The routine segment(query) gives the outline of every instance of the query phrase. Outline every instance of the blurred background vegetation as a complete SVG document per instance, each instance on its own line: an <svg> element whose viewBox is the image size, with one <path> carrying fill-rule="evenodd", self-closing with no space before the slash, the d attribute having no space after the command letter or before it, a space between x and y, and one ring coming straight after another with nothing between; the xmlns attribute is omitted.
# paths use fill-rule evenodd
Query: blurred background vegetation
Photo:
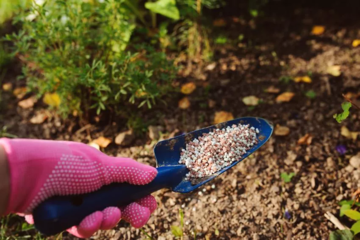
<svg viewBox="0 0 360 240"><path fill-rule="evenodd" d="M38 99L44 97L47 103L65 117L73 115L85 120L94 115L108 112L120 116L127 116L136 113L137 109L150 108L171 93L179 90L172 84L180 68L185 75L190 73L193 63L199 64L210 61L213 55L213 46L217 44L225 44L228 40L224 34L211 32L214 26L221 27L223 23L212 18L212 12L226 7L227 1L221 0L160 0L156 1L104 0L61 1L27 0L1 0L0 20L2 37L0 48L0 65L3 76L10 61L16 61L21 64L22 73L17 77L26 82L26 90L37 94ZM266 4L267 0L245 0L249 12L254 18L258 15L262 6Z"/></svg>

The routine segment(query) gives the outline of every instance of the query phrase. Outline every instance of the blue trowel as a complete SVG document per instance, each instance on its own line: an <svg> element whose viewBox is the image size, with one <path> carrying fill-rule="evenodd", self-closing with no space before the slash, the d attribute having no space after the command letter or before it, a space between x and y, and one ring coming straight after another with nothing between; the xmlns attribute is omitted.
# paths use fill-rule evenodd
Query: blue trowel
<svg viewBox="0 0 360 240"><path fill-rule="evenodd" d="M193 191L208 182L237 164L253 153L266 143L272 134L273 130L273 125L266 120L261 118L251 117L245 117L236 119L191 132L158 142L154 149L155 156L157 163L157 169L158 173L155 179L149 184L142 186L131 185L126 183L115 183L105 186L96 192L75 196L56 196L49 199L40 204L33 212L35 227L42 233L46 235L53 235L61 232L73 226L79 225L83 218L96 211L100 211L110 206L123 206L163 188L169 189L175 192L186 193ZM246 124L259 129L258 139L258 143L248 150L242 158L212 175L204 178L200 178L193 181L185 180L185 175L189 172L185 165L179 164L181 149L186 148L186 143L196 138L217 128L221 129L238 123Z"/></svg>

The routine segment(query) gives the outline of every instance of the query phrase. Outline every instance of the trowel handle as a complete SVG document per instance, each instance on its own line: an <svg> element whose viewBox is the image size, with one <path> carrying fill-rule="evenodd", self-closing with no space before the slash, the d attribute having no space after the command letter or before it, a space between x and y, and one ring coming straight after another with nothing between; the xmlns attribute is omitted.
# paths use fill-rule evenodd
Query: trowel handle
<svg viewBox="0 0 360 240"><path fill-rule="evenodd" d="M84 218L90 214L97 211L101 211L110 206L124 206L146 196L160 189L165 188L171 189L177 186L183 179L187 171L186 167L182 165L177 166L166 166L157 168L158 174L152 182L146 185L131 185L127 183L114 183L103 187L97 191L88 194L69 196L59 196L53 197L43 202L33 211L33 215L36 229L46 235L54 235L74 226L78 226Z"/></svg>

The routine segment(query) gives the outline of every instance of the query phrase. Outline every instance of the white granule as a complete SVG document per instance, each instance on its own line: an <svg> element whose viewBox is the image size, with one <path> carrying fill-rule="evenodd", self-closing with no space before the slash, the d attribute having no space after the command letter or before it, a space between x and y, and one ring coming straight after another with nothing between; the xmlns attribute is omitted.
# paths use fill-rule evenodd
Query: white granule
<svg viewBox="0 0 360 240"><path fill-rule="evenodd" d="M256 128L248 126L250 125L233 124L231 127L229 126L223 129L217 129L207 133L205 133L197 139L195 139L186 144L186 149L182 149L179 164L185 164L189 171L186 177L187 180L209 176L238 160L253 146L258 143L257 135L260 131Z"/></svg>

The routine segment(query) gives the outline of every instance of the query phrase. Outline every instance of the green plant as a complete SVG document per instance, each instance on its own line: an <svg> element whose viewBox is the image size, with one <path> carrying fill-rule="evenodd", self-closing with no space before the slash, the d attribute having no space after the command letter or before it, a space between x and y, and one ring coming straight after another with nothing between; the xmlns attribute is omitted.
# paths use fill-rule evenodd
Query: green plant
<svg viewBox="0 0 360 240"><path fill-rule="evenodd" d="M294 174L293 172L288 174L289 173L284 172L282 173L280 174L282 175L280 175L282 179L285 183L287 183L291 182L291 179L295 176L295 172Z"/></svg>
<svg viewBox="0 0 360 240"><path fill-rule="evenodd" d="M181 208L179 210L180 226L174 225L171 226L171 231L174 236L182 239L184 235L184 229L183 231L184 221L184 214Z"/></svg>
<svg viewBox="0 0 360 240"><path fill-rule="evenodd" d="M314 99L316 96L316 92L312 90L310 90L306 92L305 95L307 97L311 99Z"/></svg>
<svg viewBox="0 0 360 240"><path fill-rule="evenodd" d="M347 239L353 239L354 236L360 232L360 212L356 210L360 206L360 203L353 200L344 200L339 203L340 207L341 205L340 212L340 217L345 216L354 221L355 221L352 225L351 230L345 230L332 232L330 235L330 239Z"/></svg>
<svg viewBox="0 0 360 240"><path fill-rule="evenodd" d="M4 23L6 21L10 19L13 15L19 11L19 9L29 6L30 0L0 0L0 25Z"/></svg>
<svg viewBox="0 0 360 240"><path fill-rule="evenodd" d="M346 119L349 115L350 111L349 111L352 106L353 105L349 102L343 102L341 106L343 110L343 112L338 114L334 114L334 116L333 116L336 120L339 124L340 123Z"/></svg>
<svg viewBox="0 0 360 240"><path fill-rule="evenodd" d="M168 60L164 52L158 52L151 46L147 44L139 44L129 41L136 26L136 17L129 8L128 1L122 0L94 1L78 1L74 0L62 1L48 1L42 5L33 4L29 12L23 11L15 20L21 22L23 26L22 30L17 34L7 35L6 39L15 43L15 52L25 64L22 72L26 77L28 86L32 91L37 92L39 97L47 93L56 93L60 99L58 110L65 115L76 111L81 113L90 108L95 109L97 114L104 110L121 111L127 104L151 108L157 99L171 91L171 81L175 77L176 69L172 62Z"/></svg>
<svg viewBox="0 0 360 240"><path fill-rule="evenodd" d="M18 136L8 133L7 130L7 126L3 126L1 130L0 128L0 138L2 137L11 138L15 138Z"/></svg>

